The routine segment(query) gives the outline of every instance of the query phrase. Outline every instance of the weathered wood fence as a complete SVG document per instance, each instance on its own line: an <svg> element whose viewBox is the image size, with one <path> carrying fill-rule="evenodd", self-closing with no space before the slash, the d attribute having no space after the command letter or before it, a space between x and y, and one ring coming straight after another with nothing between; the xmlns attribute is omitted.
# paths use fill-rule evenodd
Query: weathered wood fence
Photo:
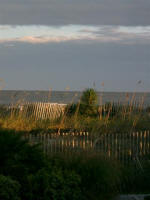
<svg viewBox="0 0 150 200"><path fill-rule="evenodd" d="M89 133L87 132L73 133L75 132L69 133L65 133L57 134L59 133L44 134L40 134L34 135L30 134L25 136L29 141L32 145L33 144L41 143L44 153L49 154L49 153L64 152L64 153L71 152L90 151L98 152L107 155L108 157L116 159L121 161L124 163L129 163L130 161L137 160L142 160L147 159L147 157L150 153L150 131L145 131L141 132L122 133L104 134L99 137L91 137Z"/></svg>

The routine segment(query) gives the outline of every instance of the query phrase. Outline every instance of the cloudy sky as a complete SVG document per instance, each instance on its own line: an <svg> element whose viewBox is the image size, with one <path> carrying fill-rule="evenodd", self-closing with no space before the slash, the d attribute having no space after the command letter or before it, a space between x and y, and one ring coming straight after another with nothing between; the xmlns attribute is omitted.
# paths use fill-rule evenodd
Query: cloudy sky
<svg viewBox="0 0 150 200"><path fill-rule="evenodd" d="M5 89L42 90L47 90L51 88L54 90L64 90L69 87L72 90L82 90L85 88L92 87L94 82L97 90L101 90L103 81L105 91L150 91L150 28L150 0L54 0L1 0L0 4L0 86L5 82Z"/></svg>

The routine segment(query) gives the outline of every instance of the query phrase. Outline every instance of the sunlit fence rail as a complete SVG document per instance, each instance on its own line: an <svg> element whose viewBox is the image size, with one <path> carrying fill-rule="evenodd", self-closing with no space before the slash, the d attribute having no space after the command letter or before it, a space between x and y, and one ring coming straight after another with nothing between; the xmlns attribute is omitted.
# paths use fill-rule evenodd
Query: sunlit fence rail
<svg viewBox="0 0 150 200"><path fill-rule="evenodd" d="M31 144L36 144L40 143L43 150L46 154L63 152L65 153L70 152L93 151L95 152L104 154L111 158L121 161L124 163L130 163L130 161L147 159L147 157L150 153L150 131L145 131L143 132L118 133L108 134L104 134L99 137L91 137L89 133L87 132L83 132L75 133L73 132L69 133L65 133L57 134L59 133L43 134L35 134L37 135L29 134L24 137L28 139Z"/></svg>

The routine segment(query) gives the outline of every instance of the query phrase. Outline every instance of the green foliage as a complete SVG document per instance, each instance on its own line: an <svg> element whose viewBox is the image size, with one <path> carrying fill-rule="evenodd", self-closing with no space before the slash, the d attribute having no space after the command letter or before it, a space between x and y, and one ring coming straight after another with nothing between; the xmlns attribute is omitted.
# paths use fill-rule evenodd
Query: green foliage
<svg viewBox="0 0 150 200"><path fill-rule="evenodd" d="M97 114L97 105L98 99L97 94L95 90L91 88L87 89L83 92L81 99L79 111L80 113L81 114L89 116L92 116Z"/></svg>
<svg viewBox="0 0 150 200"><path fill-rule="evenodd" d="M26 197L27 191L27 178L29 174L35 174L41 169L46 166L46 161L42 152L39 148L38 146L33 146L29 145L27 141L23 140L21 137L21 135L11 131L0 131L0 158L1 162L0 169L0 173L6 176L10 176L15 180L19 182L21 186L21 195L23 199Z"/></svg>
<svg viewBox="0 0 150 200"><path fill-rule="evenodd" d="M117 166L111 162L105 159L94 154L86 155L88 154L72 154L65 156L65 155L50 157L49 159L44 156L38 146L32 146L28 144L28 142L22 139L20 134L14 132L8 131L0 131L0 157L1 161L0 170L0 174L3 174L5 176L9 176L15 181L16 185L20 186L20 198L23 200L52 200L78 200L76 199L84 200L91 199L95 200L102 199L106 197L109 198L117 193L116 185L118 184L118 178L119 170ZM18 191L16 188L16 196L18 195Z"/></svg>
<svg viewBox="0 0 150 200"><path fill-rule="evenodd" d="M45 161L43 155L42 151L37 147L39 146L33 146L29 145L27 141L22 139L22 138L21 134L18 134L12 131L0 131L0 161L1 159L0 173L5 173L10 172L15 173L15 170L18 175L19 171L19 167L21 171L22 170L24 169L25 171L32 172L36 171L41 167L43 166Z"/></svg>
<svg viewBox="0 0 150 200"><path fill-rule="evenodd" d="M80 176L75 173L75 172L68 170L61 170L59 167L57 168L54 167L49 170L41 169L35 176L31 175L29 178L30 192L31 190L32 198L30 199L39 200L47 200L51 199L56 200L71 200L69 199L75 200L82 199L82 196L80 188Z"/></svg>
<svg viewBox="0 0 150 200"><path fill-rule="evenodd" d="M95 90L91 88L87 89L83 92L81 99L81 104L89 105L94 106L97 104L97 95Z"/></svg>
<svg viewBox="0 0 150 200"><path fill-rule="evenodd" d="M63 154L59 154L54 156L50 161L51 161L53 166L60 167L60 165L63 170L72 170L76 172L81 178L81 187L84 198L88 200L89 199L95 200L104 199L110 199L110 198L118 193L118 186L119 182L120 172L119 166L117 166L115 162L109 160L101 155L98 154L82 152L83 153L73 153L65 155Z"/></svg>
<svg viewBox="0 0 150 200"><path fill-rule="evenodd" d="M6 176L11 176L14 180L14 190L17 196L17 189L15 190L18 182L20 185L20 198L23 200L29 199L27 200L48 200L52 199L57 200L70 200L70 196L72 200L82 199L82 194L80 188L81 184L80 176L72 170L63 170L59 167L55 167L51 165L51 164L41 151L38 146L32 146L28 144L28 142L22 139L20 134L10 131L0 131L0 158L1 162L0 169L0 173ZM5 191L2 186L2 196L6 195ZM8 195L11 195L12 189Z"/></svg>
<svg viewBox="0 0 150 200"><path fill-rule="evenodd" d="M83 93L81 97L81 99L79 103L77 104L72 104L67 106L66 111L67 111L67 115L70 116L74 115L76 113L79 115L83 115L87 117L93 117L98 115L98 105L97 107L98 99L97 94L95 90L91 88L87 89L83 92Z"/></svg>
<svg viewBox="0 0 150 200"><path fill-rule="evenodd" d="M20 200L19 196L19 192L20 186L18 182L11 179L10 177L5 177L7 176L0 175L0 199L3 200Z"/></svg>
<svg viewBox="0 0 150 200"><path fill-rule="evenodd" d="M141 163L143 169L137 168L133 165L125 167L122 167L117 163L100 154L92 152L78 152L63 154L54 154L48 157L45 157L38 146L30 146L27 141L23 140L21 134L10 131L0 131L0 158L1 162L0 169L0 199L25 200L68 200L72 199L73 200L89 200L110 199L118 193L150 193L150 164L148 160Z"/></svg>

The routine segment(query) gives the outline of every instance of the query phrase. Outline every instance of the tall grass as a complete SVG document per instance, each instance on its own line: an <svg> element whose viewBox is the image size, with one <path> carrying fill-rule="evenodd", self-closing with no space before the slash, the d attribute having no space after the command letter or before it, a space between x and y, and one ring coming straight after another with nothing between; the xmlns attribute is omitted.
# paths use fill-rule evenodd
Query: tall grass
<svg viewBox="0 0 150 200"><path fill-rule="evenodd" d="M33 131L40 131L44 132L49 131L54 128L58 133L64 130L69 130L88 131L92 135L97 135L105 133L118 132L125 132L136 131L149 130L150 128L149 122L150 118L150 114L149 109L144 107L144 100L146 95L144 94L140 101L141 102L136 103L135 100L136 93L133 94L129 102L129 95L126 94L124 103L116 103L110 102L103 104L103 91L101 96L100 94L100 105L97 104L93 105L94 109L93 108L94 113L90 112L90 114L84 114L84 109L86 109L86 104L82 102L82 95L79 100L78 103L74 103L75 94L70 103L66 108L63 114L58 117L54 119L50 118L41 119L35 117L34 109L27 109L31 112L27 115L20 110L19 106L24 104L24 96L15 104L12 102L13 107L10 109L7 108L7 106L0 106L0 127L4 129L10 129L30 132ZM51 97L51 89L48 95L49 102ZM29 106L31 104L26 104ZM89 105L87 105L89 110Z"/></svg>

